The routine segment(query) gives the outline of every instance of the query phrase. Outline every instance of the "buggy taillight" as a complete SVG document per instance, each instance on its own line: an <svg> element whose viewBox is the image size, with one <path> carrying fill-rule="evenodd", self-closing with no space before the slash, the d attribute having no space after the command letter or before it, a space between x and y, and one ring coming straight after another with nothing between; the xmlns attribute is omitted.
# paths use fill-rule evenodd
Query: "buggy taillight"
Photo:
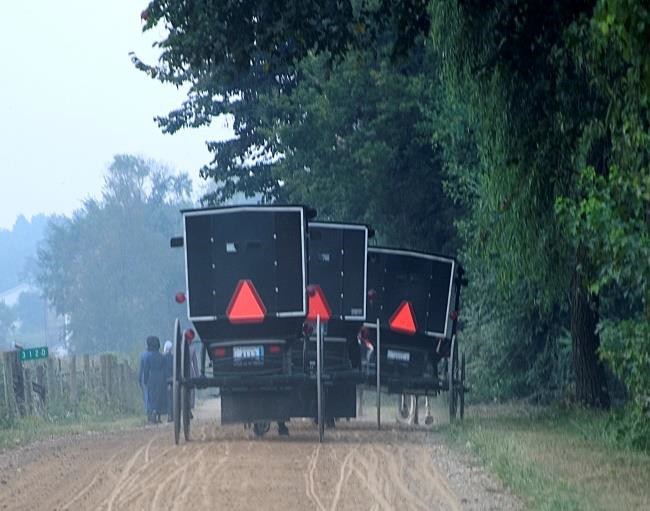
<svg viewBox="0 0 650 511"><path fill-rule="evenodd" d="M279 354L281 353L281 349L280 345L278 345L272 344L274 345L270 345L268 349L270 354Z"/></svg>
<svg viewBox="0 0 650 511"><path fill-rule="evenodd" d="M224 358L226 355L226 348L224 347L216 347L212 349L212 353L214 357L219 358Z"/></svg>

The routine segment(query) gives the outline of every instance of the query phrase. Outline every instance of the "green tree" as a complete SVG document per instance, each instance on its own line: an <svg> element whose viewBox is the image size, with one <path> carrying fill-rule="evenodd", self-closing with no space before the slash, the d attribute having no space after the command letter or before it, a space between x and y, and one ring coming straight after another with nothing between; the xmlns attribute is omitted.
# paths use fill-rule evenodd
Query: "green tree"
<svg viewBox="0 0 650 511"><path fill-rule="evenodd" d="M284 184L278 197L291 202L303 202L316 206L320 218L366 222L377 229L379 241L395 245L453 253L457 247L453 224L454 206L444 193L440 150L431 144L427 121L421 106L432 102L440 84L430 81L422 66L425 49L421 43L417 51L399 66L392 64L387 54L353 51L331 66L326 55L308 57L298 67L306 78L288 95L261 98L267 112L265 137L275 140L281 155L272 167L274 177Z"/></svg>
<svg viewBox="0 0 650 511"><path fill-rule="evenodd" d="M571 27L567 37L573 61L587 77L593 95L599 98L603 106L601 111L587 117L581 130L576 156L575 193L562 196L557 200L556 209L577 244L586 247L592 257L594 270L588 283L591 291L603 297L604 314L598 328L604 341L600 352L610 363L616 374L626 383L631 396L630 435L633 442L649 446L650 390L650 57L647 51L650 40L650 6L645 2L633 2L625 0L602 0L597 3L592 17L582 19ZM593 153L605 156L593 161Z"/></svg>
<svg viewBox="0 0 650 511"><path fill-rule="evenodd" d="M468 326L478 346L482 334L500 338L484 349L498 372L514 372L514 380L535 388L562 366L564 328L569 330L577 399L588 405L607 406L609 398L599 354L600 334L615 330L619 321L632 321L629 339L644 339L643 317L647 317L647 172L648 12L644 1L616 0L553 2L538 0L504 0L490 3L461 0L303 3L287 2L187 2L164 0L152 2L145 13L147 30L161 23L169 29L159 66L147 66L135 58L136 65L159 80L191 85L186 103L159 122L169 131L208 123L216 114L234 114L236 139L225 144L210 144L216 159L201 171L221 184L213 199L220 201L239 191L270 199L304 198L319 205L324 215L379 222L396 241L420 239L437 226L425 223L420 233L383 215L394 207L404 219L422 209L428 220L433 208L421 202L422 190L437 189L442 170L446 192L467 214L457 222L464 260L473 276ZM378 196L368 194L366 176L384 178ZM435 49L417 56L421 37L430 31ZM414 208L396 202L393 189L414 198ZM432 145L425 151L419 141L425 137ZM406 161L415 165L386 165ZM386 170L396 170L396 181Z"/></svg>
<svg viewBox="0 0 650 511"><path fill-rule="evenodd" d="M374 49L379 33L393 55L403 54L413 46L415 40L428 30L429 21L426 0L383 0L376 2L324 1L235 1L215 2L200 0L189 4L181 0L152 0L142 14L146 31L160 25L167 29L166 37L157 43L161 50L160 64L150 65L133 56L136 66L158 80L176 85L189 84L188 97L181 107L158 119L163 131L173 133L182 128L206 125L217 115L232 115L235 139L207 144L215 159L201 169L201 176L217 181L220 185L209 201L221 203L240 191L249 197L258 194L265 200L274 200L281 192L278 181L271 171L273 156L281 152L276 139L265 137L263 119L267 116L266 105L260 102L262 97L290 94L304 77L299 63L312 52L327 52L333 61L345 54L350 46Z"/></svg>
<svg viewBox="0 0 650 511"><path fill-rule="evenodd" d="M173 176L163 168L140 158L117 155L106 174L102 200L87 200L72 218L60 218L50 223L45 241L38 254L40 270L36 278L44 293L60 314L67 314L70 319L70 348L79 353L110 351L132 352L141 348L143 339L150 333L165 337L179 311L172 298L175 292L184 288L182 252L169 249L169 237L178 234L179 220L178 209L189 204L190 183L187 175Z"/></svg>
<svg viewBox="0 0 650 511"><path fill-rule="evenodd" d="M494 267L498 288L507 295L525 286L524 306L537 304L544 317L566 302L569 310L576 397L587 405L605 406L609 404L604 368L598 356L600 341L597 331L599 298L588 286L594 271L593 255L584 244L575 243L555 214L556 198L577 191L575 160L582 130L589 117L605 115L603 101L590 89L587 77L572 59L566 32L593 7L589 2L564 3L520 0L483 4L449 1L432 4L433 38L444 59L445 78L449 85L450 102L466 102L468 118L473 127L480 156L478 197L473 206L471 229L474 234L468 249L481 265ZM590 161L600 163L607 157L605 144L588 153Z"/></svg>

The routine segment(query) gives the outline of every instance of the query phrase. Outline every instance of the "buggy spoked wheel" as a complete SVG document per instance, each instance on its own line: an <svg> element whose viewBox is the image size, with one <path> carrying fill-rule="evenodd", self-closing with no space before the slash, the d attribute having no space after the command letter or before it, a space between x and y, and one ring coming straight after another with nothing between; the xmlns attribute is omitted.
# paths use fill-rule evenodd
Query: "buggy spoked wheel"
<svg viewBox="0 0 650 511"><path fill-rule="evenodd" d="M325 421L324 406L323 402L325 398L323 398L320 403L320 407L318 415L319 418L318 423L319 442L322 443L324 439Z"/></svg>
<svg viewBox="0 0 650 511"><path fill-rule="evenodd" d="M263 437L270 429L270 422L267 422L263 421L261 422L254 422L253 425L253 430L256 437Z"/></svg>
<svg viewBox="0 0 650 511"><path fill-rule="evenodd" d="M449 410L450 422L455 421L458 406L459 388L459 373L458 350L456 336L452 336L450 353L448 361L448 388Z"/></svg>
<svg viewBox="0 0 650 511"><path fill-rule="evenodd" d="M413 424L415 416L416 410L416 396L412 394L401 394L398 399L398 414L397 414L399 422L404 422L408 424Z"/></svg>
<svg viewBox="0 0 650 511"><path fill-rule="evenodd" d="M181 396L182 422L184 437L186 441L190 441L190 421L191 415L190 388L187 382L190 376L190 356L188 343L183 339L181 339L182 344L181 357L182 378L184 383L181 386Z"/></svg>
<svg viewBox="0 0 650 511"><path fill-rule="evenodd" d="M459 414L461 421L464 417L464 409L465 401L464 397L465 393L465 353L463 353L461 358L460 369L460 374L459 397Z"/></svg>
<svg viewBox="0 0 650 511"><path fill-rule="evenodd" d="M179 442L181 419L181 362L182 338L180 326L180 321L176 318L174 329L173 375L172 380L172 411L174 427L174 441L177 446Z"/></svg>

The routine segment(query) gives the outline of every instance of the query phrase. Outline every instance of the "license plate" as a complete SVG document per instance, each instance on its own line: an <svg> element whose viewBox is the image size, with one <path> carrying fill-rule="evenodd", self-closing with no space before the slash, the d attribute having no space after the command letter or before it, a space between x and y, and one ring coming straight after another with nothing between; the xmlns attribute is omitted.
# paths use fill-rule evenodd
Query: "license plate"
<svg viewBox="0 0 650 511"><path fill-rule="evenodd" d="M401 362L410 362L410 353L408 352L388 349L387 352L387 359L389 360Z"/></svg>
<svg viewBox="0 0 650 511"><path fill-rule="evenodd" d="M233 360L235 364L259 364L263 363L263 355L264 353L263 346L245 346L239 347L235 346L233 349Z"/></svg>

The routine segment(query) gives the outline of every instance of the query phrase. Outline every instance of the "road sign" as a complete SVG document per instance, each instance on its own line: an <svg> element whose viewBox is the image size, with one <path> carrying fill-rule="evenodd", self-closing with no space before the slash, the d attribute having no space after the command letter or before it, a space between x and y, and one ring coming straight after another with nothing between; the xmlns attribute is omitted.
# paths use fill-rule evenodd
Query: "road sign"
<svg viewBox="0 0 650 511"><path fill-rule="evenodd" d="M20 360L24 361L48 358L49 354L48 347L44 346L45 347L29 348L20 350Z"/></svg>
<svg viewBox="0 0 650 511"><path fill-rule="evenodd" d="M389 320L389 325L392 330L412 335L416 333L417 329L414 312L412 305L409 301L403 301L393 315Z"/></svg>
<svg viewBox="0 0 650 511"><path fill-rule="evenodd" d="M266 313L266 308L253 284L251 280L240 280L237 286L226 312L227 316L231 323L260 323L264 321Z"/></svg>
<svg viewBox="0 0 650 511"><path fill-rule="evenodd" d="M320 320L325 322L329 321L331 314L331 310L324 294L324 293L319 285L308 285L309 305L307 319L311 321L316 321L318 316L320 316Z"/></svg>

